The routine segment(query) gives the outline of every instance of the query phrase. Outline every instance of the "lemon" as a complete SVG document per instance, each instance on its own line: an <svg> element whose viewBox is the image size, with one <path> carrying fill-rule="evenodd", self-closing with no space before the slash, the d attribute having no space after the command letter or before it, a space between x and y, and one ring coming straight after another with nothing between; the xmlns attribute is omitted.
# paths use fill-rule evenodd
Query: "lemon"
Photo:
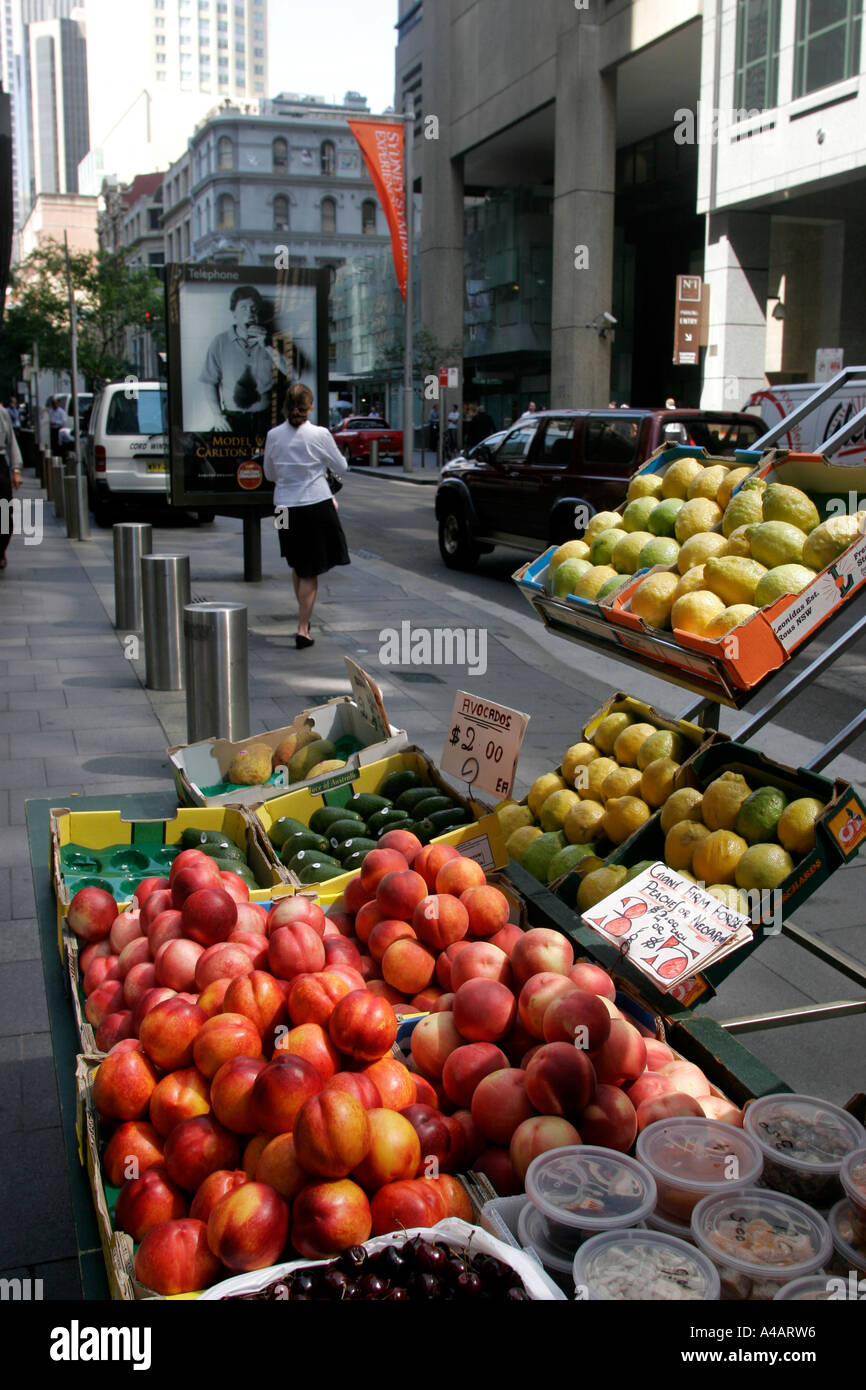
<svg viewBox="0 0 866 1390"><path fill-rule="evenodd" d="M650 542L658 540L646 531L635 530L628 534L615 546L611 556L611 562L616 570L621 574L629 575L634 574L639 567L639 557L644 547Z"/></svg>
<svg viewBox="0 0 866 1390"><path fill-rule="evenodd" d="M700 822L689 820L681 820L666 833L664 849L664 860L669 867L679 870L685 869L691 872L693 855L698 844L712 833Z"/></svg>
<svg viewBox="0 0 866 1390"><path fill-rule="evenodd" d="M619 578L616 571L608 565L595 565L578 580L572 592L577 597L594 601L599 592L610 579Z"/></svg>
<svg viewBox="0 0 866 1390"><path fill-rule="evenodd" d="M638 794L642 774L638 768L631 766L620 766L610 773L602 785L601 792L602 800L606 804L611 800L626 796L634 796Z"/></svg>
<svg viewBox="0 0 866 1390"><path fill-rule="evenodd" d="M552 883L564 874L575 868L587 855L591 855L591 849L589 845L570 844L555 854L549 863L547 871L547 884Z"/></svg>
<svg viewBox="0 0 866 1390"><path fill-rule="evenodd" d="M789 853L779 845L774 843L755 843L744 853L738 863L736 871L736 883L740 888L765 890L777 888L794 870L794 863Z"/></svg>
<svg viewBox="0 0 866 1390"><path fill-rule="evenodd" d="M530 826L526 825L515 830L507 837L505 846L509 857L518 863L522 863L523 855L530 844L536 839L541 836L542 832L537 826Z"/></svg>
<svg viewBox="0 0 866 1390"><path fill-rule="evenodd" d="M637 753L637 766L642 772L654 761L660 758L668 758L681 762L687 748L686 741L678 731L663 728L655 730L641 745Z"/></svg>
<svg viewBox="0 0 866 1390"><path fill-rule="evenodd" d="M637 569L648 569L659 565L668 566L675 564L679 558L680 546L675 539L668 537L654 537L645 544L638 557Z"/></svg>
<svg viewBox="0 0 866 1390"><path fill-rule="evenodd" d="M785 807L776 825L776 834L782 846L791 854L803 855L815 847L815 825L825 807L815 798L805 797L792 801Z"/></svg>
<svg viewBox="0 0 866 1390"><path fill-rule="evenodd" d="M703 465L697 458L683 457L674 461L665 471L662 488L662 497L667 498L675 498L686 499L689 486L698 475L703 472Z"/></svg>
<svg viewBox="0 0 866 1390"><path fill-rule="evenodd" d="M794 525L780 521L766 521L751 528L749 534L749 541L753 558L770 568L780 565L801 562L806 535Z"/></svg>
<svg viewBox="0 0 866 1390"><path fill-rule="evenodd" d="M533 782L527 797L527 803L534 816L538 816L542 807L548 796L559 790L567 790L565 781L557 774L553 772L549 772L542 775Z"/></svg>
<svg viewBox="0 0 866 1390"><path fill-rule="evenodd" d="M713 500L703 497L697 497L686 502L676 515L674 531L676 538L682 545L692 537L712 530L722 519L722 511Z"/></svg>
<svg viewBox="0 0 866 1390"><path fill-rule="evenodd" d="M623 513L621 523L624 530L629 533L645 530L648 516L654 509L656 502L652 496L644 496L628 501Z"/></svg>
<svg viewBox="0 0 866 1390"><path fill-rule="evenodd" d="M640 722L632 724L618 736L613 746L613 754L620 767L636 767L638 752L643 743L657 731L656 726L649 723Z"/></svg>
<svg viewBox="0 0 866 1390"><path fill-rule="evenodd" d="M605 511L595 514L590 520L584 532L583 539L590 547L598 535L608 528L622 528L622 517L619 512Z"/></svg>
<svg viewBox="0 0 866 1390"><path fill-rule="evenodd" d="M751 794L752 790L742 775L734 772L726 772L716 779L708 786L703 795L702 812L704 823L712 830L722 829L733 830L742 804Z"/></svg>
<svg viewBox="0 0 866 1390"><path fill-rule="evenodd" d="M660 498L663 484L663 478L661 473L644 472L634 476L630 481L627 492L627 501L629 502L637 498L647 497Z"/></svg>
<svg viewBox="0 0 866 1390"><path fill-rule="evenodd" d="M710 622L724 609L725 603L714 593L707 589L687 593L678 599L673 605L671 613L671 621L672 627L697 636L702 636Z"/></svg>
<svg viewBox="0 0 866 1390"><path fill-rule="evenodd" d="M682 544L676 563L681 576L693 568L704 564L707 559L725 553L728 543L723 535L712 531L703 531L692 535Z"/></svg>
<svg viewBox="0 0 866 1390"><path fill-rule="evenodd" d="M674 592L674 602L685 594L706 590L706 583L704 573L704 564L692 568L682 575Z"/></svg>
<svg viewBox="0 0 866 1390"><path fill-rule="evenodd" d="M605 808L600 802L592 800L581 800L578 805L571 808L564 822L563 829L567 840L571 843L588 843L602 835Z"/></svg>
<svg viewBox="0 0 866 1390"><path fill-rule="evenodd" d="M615 711L605 716L594 729L590 737L593 744L604 754L608 755L612 752L617 737L635 722L635 717L625 711Z"/></svg>
<svg viewBox="0 0 866 1390"><path fill-rule="evenodd" d="M642 798L655 809L663 805L674 790L674 782L680 767L679 763L668 757L662 757L654 760L647 765L642 773L640 787Z"/></svg>
<svg viewBox="0 0 866 1390"><path fill-rule="evenodd" d="M746 841L729 829L716 829L695 846L692 861L692 870L700 881L721 884L733 884L739 863L749 848Z"/></svg>
<svg viewBox="0 0 866 1390"><path fill-rule="evenodd" d="M613 799L606 804L603 825L603 830L608 839L615 844L621 844L633 833L649 820L651 813L649 805L641 798L629 794Z"/></svg>
<svg viewBox="0 0 866 1390"><path fill-rule="evenodd" d="M590 547L584 540L568 540L557 548L549 563L549 570L551 577L561 564L568 559L589 559Z"/></svg>
<svg viewBox="0 0 866 1390"><path fill-rule="evenodd" d="M670 618L674 592L678 582L676 574L665 572L657 572L650 575L639 584L632 595L630 601L631 611L651 626L659 628L670 628Z"/></svg>
<svg viewBox="0 0 866 1390"><path fill-rule="evenodd" d="M708 588L722 600L724 606L753 602L755 592L759 582L767 572L766 568L755 560L739 557L723 556L706 561L704 568Z"/></svg>
<svg viewBox="0 0 866 1390"><path fill-rule="evenodd" d="M707 893L716 898L731 909L750 916L748 900L744 891L729 884L712 884L706 888Z"/></svg>
<svg viewBox="0 0 866 1390"><path fill-rule="evenodd" d="M578 785L577 790L581 799L601 801L601 789L607 776L616 769L617 765L613 759L606 757L599 757L589 764L586 770L586 785Z"/></svg>
<svg viewBox="0 0 866 1390"><path fill-rule="evenodd" d="M668 497L656 506L647 519L647 529L653 534L659 536L673 537L677 514L685 504L685 498Z"/></svg>
<svg viewBox="0 0 866 1390"><path fill-rule="evenodd" d="M795 595L817 577L815 571L798 564L787 564L770 569L757 585L753 596L755 604L761 607L774 602L785 594Z"/></svg>
<svg viewBox="0 0 866 1390"><path fill-rule="evenodd" d="M590 558L593 565L598 566L609 565L614 551L616 547L626 534L621 527L604 529L595 537L591 544Z"/></svg>
<svg viewBox="0 0 866 1390"><path fill-rule="evenodd" d="M598 756L598 750L591 742L579 742L570 746L562 758L561 775L567 784L573 784L575 773L578 767L586 765Z"/></svg>
<svg viewBox="0 0 866 1390"><path fill-rule="evenodd" d="M627 868L622 865L611 865L591 871L581 882L577 896L577 906L581 913L587 912L599 902L622 886L627 874Z"/></svg>
<svg viewBox="0 0 866 1390"><path fill-rule="evenodd" d="M772 482L766 489L763 495L763 519L767 522L782 522L795 526L807 535L819 525L820 517L817 508L807 494L798 488Z"/></svg>
<svg viewBox="0 0 866 1390"><path fill-rule="evenodd" d="M546 832L561 830L570 808L579 802L579 797L576 792L567 789L554 791L542 804L538 817L542 830Z"/></svg>
<svg viewBox="0 0 866 1390"><path fill-rule="evenodd" d="M733 531L744 525L763 522L762 493L760 487L748 488L743 486L730 501L725 509L722 520L722 532L728 538Z"/></svg>
<svg viewBox="0 0 866 1390"><path fill-rule="evenodd" d="M683 822L701 822L702 793L698 789L691 787L685 787L673 792L664 805L661 811L660 822L662 831L666 834L675 826Z"/></svg>
<svg viewBox="0 0 866 1390"><path fill-rule="evenodd" d="M720 485L716 496L716 500L719 506L725 509L730 501L733 494L753 471L750 467L744 466L737 468L731 469L725 476Z"/></svg>
<svg viewBox="0 0 866 1390"><path fill-rule="evenodd" d="M749 604L737 604L725 608L708 626L704 634L707 639L714 639L722 637L732 629L745 622L758 611L757 607Z"/></svg>
<svg viewBox="0 0 866 1390"><path fill-rule="evenodd" d="M522 866L528 873L543 883L547 882L548 867L555 854L565 847L566 843L565 837L561 830L542 834L531 842L524 852Z"/></svg>
<svg viewBox="0 0 866 1390"><path fill-rule="evenodd" d="M727 539L725 549L720 553L725 555L750 558L752 553L749 536L756 523L749 524L737 527Z"/></svg>
<svg viewBox="0 0 866 1390"><path fill-rule="evenodd" d="M558 597L564 597L571 593L582 575L592 568L589 560L583 559L568 558L557 569L553 577L552 590L554 595Z"/></svg>
<svg viewBox="0 0 866 1390"><path fill-rule="evenodd" d="M866 512L861 511L849 516L836 516L816 527L809 535L804 546L802 563L818 572L831 564L856 540L862 529L866 516Z"/></svg>
<svg viewBox="0 0 866 1390"><path fill-rule="evenodd" d="M708 467L704 467L699 475L696 475L689 486L687 494L688 499L705 498L717 503L719 489L730 470L729 465L722 463L717 463Z"/></svg>
<svg viewBox="0 0 866 1390"><path fill-rule="evenodd" d="M517 829L533 825L534 821L533 813L529 807L515 803L511 803L499 809L496 813L503 837L506 841Z"/></svg>
<svg viewBox="0 0 866 1390"><path fill-rule="evenodd" d="M736 832L746 839L750 845L768 841L776 834L777 823L787 804L787 798L778 788L771 786L763 786L755 790L741 805L735 825Z"/></svg>

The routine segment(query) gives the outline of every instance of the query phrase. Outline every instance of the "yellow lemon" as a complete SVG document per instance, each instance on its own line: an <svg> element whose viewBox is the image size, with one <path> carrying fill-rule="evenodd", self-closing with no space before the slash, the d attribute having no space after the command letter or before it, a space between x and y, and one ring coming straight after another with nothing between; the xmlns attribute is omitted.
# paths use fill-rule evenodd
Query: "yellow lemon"
<svg viewBox="0 0 866 1390"><path fill-rule="evenodd" d="M745 558L751 558L751 546L749 537L753 524L738 526L727 539L724 550L718 554Z"/></svg>
<svg viewBox="0 0 866 1390"><path fill-rule="evenodd" d="M716 829L695 846L692 861L692 870L700 881L722 884L734 884L737 867L741 859L748 849L747 842L730 829Z"/></svg>
<svg viewBox="0 0 866 1390"><path fill-rule="evenodd" d="M753 596L755 604L761 607L774 602L785 594L797 594L817 577L815 572L803 565L795 564L785 564L768 570L758 583Z"/></svg>
<svg viewBox="0 0 866 1390"><path fill-rule="evenodd" d="M807 537L798 527L782 521L766 521L755 526L749 534L749 541L752 557L769 568L789 564L798 564L802 562L803 551Z"/></svg>
<svg viewBox="0 0 866 1390"><path fill-rule="evenodd" d="M685 787L673 792L663 806L660 819L661 829L666 834L675 826L682 822L701 822L702 793L698 789L691 787Z"/></svg>
<svg viewBox="0 0 866 1390"><path fill-rule="evenodd" d="M601 790L606 777L618 766L613 759L603 756L596 759L587 766L585 779L581 777L581 783L585 782L585 786L576 782L576 788L581 799L601 801L602 797Z"/></svg>
<svg viewBox="0 0 866 1390"><path fill-rule="evenodd" d="M603 718L592 732L591 740L601 752L608 755L612 753L616 739L623 732L636 722L634 717L627 712L622 711L609 714Z"/></svg>
<svg viewBox="0 0 866 1390"><path fill-rule="evenodd" d="M698 844L712 833L700 822L689 820L681 820L666 833L664 849L664 861L670 867L679 870L685 869L691 871L694 852Z"/></svg>
<svg viewBox="0 0 866 1390"><path fill-rule="evenodd" d="M704 498L717 502L718 491L725 478L730 470L728 465L721 463L717 463L703 468L701 473L694 478L689 486L687 494L689 499Z"/></svg>
<svg viewBox="0 0 866 1390"><path fill-rule="evenodd" d="M835 516L815 528L807 537L802 556L803 564L816 571L820 571L829 565L862 534L866 512L859 511L850 516Z"/></svg>
<svg viewBox="0 0 866 1390"><path fill-rule="evenodd" d="M571 807L579 802L579 798L576 792L567 789L554 791L542 804L538 817L539 822L543 831L548 832L562 829L565 819Z"/></svg>
<svg viewBox="0 0 866 1390"><path fill-rule="evenodd" d="M549 569L551 577L562 563L569 559L589 559L590 547L585 540L568 540L557 548L549 563Z"/></svg>
<svg viewBox="0 0 866 1390"><path fill-rule="evenodd" d="M767 568L754 560L741 557L725 556L708 560L705 564L704 569L708 589L724 601L723 606L752 603L759 582L767 572Z"/></svg>
<svg viewBox="0 0 866 1390"><path fill-rule="evenodd" d="M643 743L657 731L656 726L649 723L640 722L632 724L617 737L613 747L613 755L620 766L624 768L634 767L637 763L637 754Z"/></svg>
<svg viewBox="0 0 866 1390"><path fill-rule="evenodd" d="M603 825L605 835L615 844L621 844L650 818L651 812L649 805L643 799L630 795L625 795L611 800L606 804Z"/></svg>
<svg viewBox="0 0 866 1390"><path fill-rule="evenodd" d="M561 768L561 775L567 784L573 785L575 773L579 767L584 766L596 758L599 750L590 742L579 742L569 747L563 757Z"/></svg>
<svg viewBox="0 0 866 1390"><path fill-rule="evenodd" d="M782 813L776 825L776 833L782 846L791 854L803 855L815 847L815 825L825 807L818 799L806 797L797 799L789 803Z"/></svg>
<svg viewBox="0 0 866 1390"><path fill-rule="evenodd" d="M536 826L522 826L512 832L506 840L506 850L510 858L519 864L522 860L526 850L533 841L542 835L541 829Z"/></svg>
<svg viewBox="0 0 866 1390"><path fill-rule="evenodd" d="M706 582L704 574L704 565L700 564L687 571L680 579L674 592L674 602L686 594L707 590Z"/></svg>
<svg viewBox="0 0 866 1390"><path fill-rule="evenodd" d="M662 487L662 498L686 498L688 494L688 489L692 482L703 470L703 466L698 459L686 457L675 460L665 472Z"/></svg>
<svg viewBox="0 0 866 1390"><path fill-rule="evenodd" d="M571 843L587 843L602 835L605 807L599 802L587 799L581 800L577 806L573 806L566 817L563 828L567 840Z"/></svg>
<svg viewBox="0 0 866 1390"><path fill-rule="evenodd" d="M708 885L706 892L716 898L732 910L749 915L748 899L743 891L730 884L718 884Z"/></svg>
<svg viewBox="0 0 866 1390"><path fill-rule="evenodd" d="M734 772L726 772L712 782L706 789L703 796L702 811L704 822L711 830L723 829L733 830L742 804L751 794L752 790L742 775Z"/></svg>
<svg viewBox="0 0 866 1390"><path fill-rule="evenodd" d="M639 566L639 559L641 552L646 545L656 540L649 532L636 530L626 534L622 540L615 546L611 556L611 563L618 573L628 575L634 574Z"/></svg>
<svg viewBox="0 0 866 1390"><path fill-rule="evenodd" d="M683 544L677 558L677 568L682 576L692 569L701 565L708 559L725 553L728 543L722 534L711 531L700 531L690 536Z"/></svg>
<svg viewBox="0 0 866 1390"><path fill-rule="evenodd" d="M739 604L727 607L709 624L705 631L704 636L709 639L715 639L723 636L732 629L747 621L759 609L749 604Z"/></svg>
<svg viewBox="0 0 866 1390"><path fill-rule="evenodd" d="M697 880L691 872L685 869L682 869L677 871L681 877L692 883L697 883Z"/></svg>
<svg viewBox="0 0 866 1390"><path fill-rule="evenodd" d="M552 795L555 791L567 789L565 781L557 774L553 772L548 772L536 779L529 791L527 799L528 804L534 816L538 816L542 807L548 796Z"/></svg>
<svg viewBox="0 0 866 1390"><path fill-rule="evenodd" d="M644 497L661 498L663 479L661 473L642 473L634 476L630 481L627 492L627 502Z"/></svg>
<svg viewBox="0 0 866 1390"><path fill-rule="evenodd" d="M704 589L688 593L677 599L672 608L671 621L673 628L698 636L703 636L708 625L725 608L725 603L714 592Z"/></svg>
<svg viewBox="0 0 866 1390"><path fill-rule="evenodd" d="M612 800L620 797L638 795L642 773L634 766L620 766L610 773L602 785L601 794L605 804Z"/></svg>
<svg viewBox="0 0 866 1390"><path fill-rule="evenodd" d="M611 511L605 511L594 514L584 531L583 540L591 547L596 538L605 530L612 528L622 528L622 517L620 513Z"/></svg>
<svg viewBox="0 0 866 1390"><path fill-rule="evenodd" d="M736 883L740 888L766 890L777 888L794 870L794 863L789 853L779 845L774 843L757 843L747 849L738 862L736 870Z"/></svg>
<svg viewBox="0 0 866 1390"><path fill-rule="evenodd" d="M814 503L805 492L798 488L772 482L766 489L763 495L763 518L765 522L780 522L792 525L808 536L820 523L820 515Z"/></svg>
<svg viewBox="0 0 866 1390"><path fill-rule="evenodd" d="M678 762L682 761L686 748L686 742L681 734L677 731L663 728L655 730L640 746L637 756L637 766L643 772L654 760L661 758L669 758Z"/></svg>
<svg viewBox="0 0 866 1390"><path fill-rule="evenodd" d="M678 581L676 573L657 572L651 574L638 585L631 597L630 603L631 611L651 626L663 629L669 627L673 596Z"/></svg>
<svg viewBox="0 0 866 1390"><path fill-rule="evenodd" d="M594 601L605 584L611 579L620 577L610 565L602 564L593 567L579 578L572 591L577 597Z"/></svg>
<svg viewBox="0 0 866 1390"><path fill-rule="evenodd" d="M684 545L690 538L712 530L722 520L722 511L715 502L705 497L697 497L686 502L677 514L675 522L675 538Z"/></svg>
<svg viewBox="0 0 866 1390"><path fill-rule="evenodd" d="M495 811L505 841L519 828L533 825L534 821L533 813L529 807L515 803L511 803Z"/></svg>
<svg viewBox="0 0 866 1390"><path fill-rule="evenodd" d="M675 778L681 765L668 757L661 757L649 763L642 773L640 786L642 798L654 808L660 807L668 798L674 789Z"/></svg>
<svg viewBox="0 0 866 1390"><path fill-rule="evenodd" d="M577 906L581 913L587 912L600 901L621 887L627 876L627 868L623 865L611 865L591 871L581 882L577 896Z"/></svg>
<svg viewBox="0 0 866 1390"><path fill-rule="evenodd" d="M716 496L716 500L719 506L725 509L730 501L733 493L745 480L753 470L749 467L743 466L728 471L720 484Z"/></svg>
<svg viewBox="0 0 866 1390"><path fill-rule="evenodd" d="M591 563L595 566L606 566L611 564L613 552L619 544L628 534L620 527L611 527L597 534L591 544L590 557Z"/></svg>
<svg viewBox="0 0 866 1390"><path fill-rule="evenodd" d="M744 486L734 496L725 509L722 520L722 532L728 538L733 531L744 525L761 522L764 518L762 504L763 488L758 486L750 488Z"/></svg>

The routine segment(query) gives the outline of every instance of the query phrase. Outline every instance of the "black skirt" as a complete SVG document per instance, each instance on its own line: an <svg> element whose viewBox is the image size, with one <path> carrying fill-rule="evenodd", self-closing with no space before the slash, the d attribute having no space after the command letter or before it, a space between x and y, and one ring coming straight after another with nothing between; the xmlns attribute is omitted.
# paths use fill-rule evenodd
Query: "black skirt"
<svg viewBox="0 0 866 1390"><path fill-rule="evenodd" d="M276 508L275 520L281 555L300 578L316 577L336 566L349 564L350 560L346 540L337 510L332 500L328 499L317 503L290 508Z"/></svg>

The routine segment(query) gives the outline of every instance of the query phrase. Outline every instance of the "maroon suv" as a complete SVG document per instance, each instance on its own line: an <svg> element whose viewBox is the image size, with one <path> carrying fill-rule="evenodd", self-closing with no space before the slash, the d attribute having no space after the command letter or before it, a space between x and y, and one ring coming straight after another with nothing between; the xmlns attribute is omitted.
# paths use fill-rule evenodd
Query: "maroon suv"
<svg viewBox="0 0 866 1390"><path fill-rule="evenodd" d="M479 444L469 457L457 457L443 468L435 499L440 551L445 564L452 568L472 568L481 553L488 553L497 545L505 545L537 554L546 547L581 535L574 519L619 506L625 499L629 479L660 445L671 444L704 448L712 456L733 457L737 450L749 449L765 430L761 421L747 414L683 409L659 410L629 408L598 410L549 410L521 420L490 446Z"/></svg>

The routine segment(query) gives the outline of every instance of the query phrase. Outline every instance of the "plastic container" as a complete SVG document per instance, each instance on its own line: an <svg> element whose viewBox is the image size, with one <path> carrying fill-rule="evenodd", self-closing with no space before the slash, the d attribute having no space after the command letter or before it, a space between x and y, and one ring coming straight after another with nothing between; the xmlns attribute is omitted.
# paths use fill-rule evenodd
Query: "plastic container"
<svg viewBox="0 0 866 1390"><path fill-rule="evenodd" d="M527 1194L544 1219L547 1239L553 1247L570 1256L583 1241L602 1232L636 1226L654 1209L657 1199L656 1184L648 1170L636 1160L612 1150L595 1146L568 1146L543 1153L533 1160L526 1173L525 1186Z"/></svg>
<svg viewBox="0 0 866 1390"><path fill-rule="evenodd" d="M699 1250L676 1237L650 1230L623 1230L604 1233L586 1241L574 1255L573 1268L576 1297L596 1301L718 1301L720 1294L720 1276L711 1260Z"/></svg>
<svg viewBox="0 0 866 1390"><path fill-rule="evenodd" d="M764 1156L763 1185L819 1207L827 1208L841 1196L840 1174L842 1163L849 1153L866 1145L866 1129L846 1111L818 1098L793 1094L776 1094L761 1097L748 1105L744 1113L743 1128L758 1144Z"/></svg>
<svg viewBox="0 0 866 1390"><path fill-rule="evenodd" d="M659 1231L683 1240L691 1244L694 1242L690 1223L681 1222L667 1215L658 1209L649 1215L646 1220L646 1225L648 1229Z"/></svg>
<svg viewBox="0 0 866 1390"><path fill-rule="evenodd" d="M855 1241L866 1244L866 1147L853 1151L844 1161L839 1175L843 1189L850 1202Z"/></svg>
<svg viewBox="0 0 866 1390"><path fill-rule="evenodd" d="M849 1271L854 1270L861 1276L866 1274L866 1241L860 1239L852 1217L852 1207L847 1198L843 1198L829 1212L827 1220L832 1235L835 1252L832 1262L833 1273L846 1275Z"/></svg>
<svg viewBox="0 0 866 1390"><path fill-rule="evenodd" d="M756 1142L740 1129L713 1119L681 1116L652 1123L637 1137L636 1154L655 1179L658 1195L656 1211L680 1221L689 1221L694 1208L703 1197L719 1192L751 1186L758 1182L763 1166L763 1156Z"/></svg>
<svg viewBox="0 0 866 1390"><path fill-rule="evenodd" d="M566 1292L571 1294L573 1281L573 1253L569 1254L554 1244L550 1239L545 1218L539 1210L531 1201L526 1201L519 1214L517 1222L518 1239L521 1246L535 1253L550 1277Z"/></svg>
<svg viewBox="0 0 866 1390"><path fill-rule="evenodd" d="M834 1286L839 1282L823 1274L814 1274L793 1280L782 1286L774 1296L774 1301L838 1301L840 1297Z"/></svg>
<svg viewBox="0 0 866 1390"><path fill-rule="evenodd" d="M800 1276L811 1274L825 1267L834 1247L827 1221L805 1203L790 1196L755 1187L703 1198L694 1209L691 1220L692 1231L696 1244L717 1266L721 1277L723 1298L756 1301L773 1299L781 1286Z"/></svg>

